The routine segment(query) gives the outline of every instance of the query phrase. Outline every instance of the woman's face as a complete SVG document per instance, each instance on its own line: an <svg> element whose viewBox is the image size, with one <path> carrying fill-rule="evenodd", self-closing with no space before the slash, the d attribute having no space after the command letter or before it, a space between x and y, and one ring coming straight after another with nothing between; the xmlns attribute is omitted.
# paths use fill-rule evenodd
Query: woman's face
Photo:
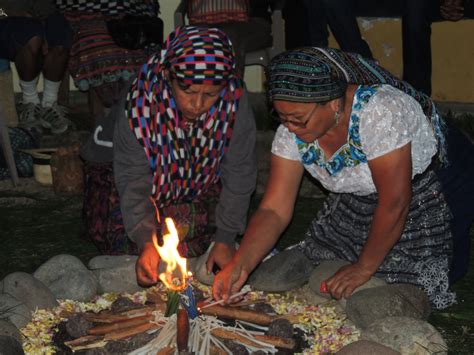
<svg viewBox="0 0 474 355"><path fill-rule="evenodd" d="M301 103L278 100L274 100L273 105L280 122L287 127L289 131L297 135L302 141L309 143L324 136L334 125L334 121L335 111L331 102L325 104L311 103Z"/></svg>
<svg viewBox="0 0 474 355"><path fill-rule="evenodd" d="M173 94L176 104L186 121L192 122L208 111L217 100L224 85L209 85L199 84L189 85L182 83L179 79L171 78L171 85Z"/></svg>

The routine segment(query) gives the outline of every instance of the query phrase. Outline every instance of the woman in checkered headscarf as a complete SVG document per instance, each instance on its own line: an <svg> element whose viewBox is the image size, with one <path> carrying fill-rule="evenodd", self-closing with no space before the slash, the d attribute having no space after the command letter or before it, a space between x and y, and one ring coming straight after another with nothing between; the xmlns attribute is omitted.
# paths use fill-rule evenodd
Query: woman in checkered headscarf
<svg viewBox="0 0 474 355"><path fill-rule="evenodd" d="M165 217L173 217L183 242L178 246L181 254L188 257L200 255L206 251L212 239L215 243L207 260L207 268L211 269L215 264L221 268L234 253L234 237L244 231L250 196L256 184L256 169L254 156L255 134L254 120L241 79L235 75L234 55L231 43L224 33L218 29L187 26L175 30L167 39L161 52L151 57L142 67L128 93L125 104L125 117L117 122L114 138L114 170L116 184L119 192L125 228L130 239L137 244L140 257L137 266L137 277L140 284L149 285L157 282L157 267L159 258L152 242L152 235L157 233L159 243L161 239L161 223ZM216 230L214 234L208 229L207 204L203 201L220 190L216 211Z"/></svg>

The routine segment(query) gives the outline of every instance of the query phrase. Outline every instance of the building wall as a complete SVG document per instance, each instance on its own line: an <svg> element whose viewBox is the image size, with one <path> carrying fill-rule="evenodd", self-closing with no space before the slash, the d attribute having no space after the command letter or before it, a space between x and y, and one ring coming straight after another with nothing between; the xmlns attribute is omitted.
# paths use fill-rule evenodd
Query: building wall
<svg viewBox="0 0 474 355"><path fill-rule="evenodd" d="M474 31L474 20L467 19L459 22L437 22L432 24L432 65L433 69L432 76L432 95L435 100L440 101L470 103L474 103L474 42L472 38ZM375 57L379 60L381 64L397 76L401 77L403 68L402 59L401 20L395 19L359 19L359 24L363 36L369 44ZM330 46L337 46L337 43L331 35Z"/></svg>
<svg viewBox="0 0 474 355"><path fill-rule="evenodd" d="M464 20L459 22L444 22L434 23L432 27L433 79L433 96L435 100L451 102L474 103L474 42L471 37L474 33L474 20ZM384 66L395 74L401 77L402 69L401 21L397 19L359 19L363 35L368 42L375 56ZM253 92L262 92L264 88L264 73L261 67L257 66L246 67L245 78L248 89ZM161 17L164 22L164 31L165 35L173 29L174 17L174 11L180 0L165 0L160 2L161 8ZM18 79L15 72L14 77L15 92L19 92ZM330 46L337 47L337 43L331 35ZM71 89L76 90L71 81Z"/></svg>

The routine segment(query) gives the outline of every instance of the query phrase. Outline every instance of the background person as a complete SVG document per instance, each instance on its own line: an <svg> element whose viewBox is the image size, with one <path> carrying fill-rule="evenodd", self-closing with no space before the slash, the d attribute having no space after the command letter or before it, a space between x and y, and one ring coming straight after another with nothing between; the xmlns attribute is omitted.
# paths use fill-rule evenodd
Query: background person
<svg viewBox="0 0 474 355"><path fill-rule="evenodd" d="M380 1L366 0L321 0L322 10L313 9L312 16L320 16L320 12L325 12L328 24L339 46L343 51L358 53L368 58L373 57L369 44L363 39L357 21L356 16L383 17L389 17L400 16L402 20L403 77L403 79L409 83L416 89L430 96L432 91L431 79L432 71L431 36L431 24L436 21L450 20L457 21L465 17L473 18L474 14L474 2L470 0L406 0L402 1L384 0Z"/></svg>
<svg viewBox="0 0 474 355"><path fill-rule="evenodd" d="M72 41L72 32L67 21L56 9L52 0L26 0L18 1L0 0L0 7L6 16L0 17L0 58L6 58L14 62L18 73L22 96L21 104L19 112L19 125L25 128L30 128L40 125L45 128L50 129L53 134L60 134L67 130L69 123L66 117L66 109L57 103L59 87L65 73L68 60L68 54ZM44 85L42 99L39 98L37 87L40 73L43 73Z"/></svg>

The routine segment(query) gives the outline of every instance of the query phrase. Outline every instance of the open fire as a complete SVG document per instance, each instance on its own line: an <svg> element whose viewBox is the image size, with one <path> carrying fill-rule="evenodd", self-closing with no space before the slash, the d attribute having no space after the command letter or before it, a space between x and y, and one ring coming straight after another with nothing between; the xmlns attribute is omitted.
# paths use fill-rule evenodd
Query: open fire
<svg viewBox="0 0 474 355"><path fill-rule="evenodd" d="M156 235L153 235L153 243L159 254L162 262L163 260L166 264L166 272L159 274L159 278L168 289L174 291L183 291L187 286L187 280L191 277L191 273L187 271L187 259L182 257L181 256L178 251L179 238L177 230L172 219L166 217L165 222L169 233L163 235L163 246L159 246L158 244Z"/></svg>

